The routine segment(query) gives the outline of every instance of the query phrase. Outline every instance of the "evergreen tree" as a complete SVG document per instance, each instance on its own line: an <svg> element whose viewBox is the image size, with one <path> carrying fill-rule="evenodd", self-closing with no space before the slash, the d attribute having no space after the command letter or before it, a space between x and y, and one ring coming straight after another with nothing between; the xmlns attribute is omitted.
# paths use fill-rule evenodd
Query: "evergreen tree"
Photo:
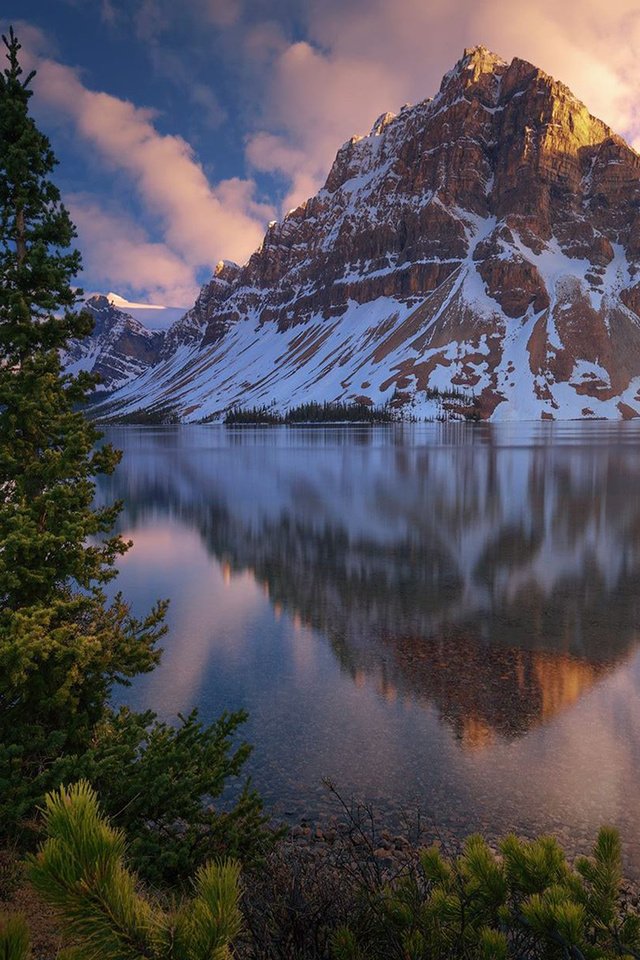
<svg viewBox="0 0 640 960"><path fill-rule="evenodd" d="M81 293L70 285L81 264L77 251L68 251L76 233L50 176L56 163L49 143L28 114L32 74L23 78L18 56L21 47L11 29L5 43L9 65L0 76L0 835L19 832L47 791L84 774L99 783L107 811L132 833L139 866L155 880L181 881L212 856L234 851L248 861L273 842L258 795L247 786L221 814L211 807L229 780L236 780L250 749L245 743L234 748L235 732L246 716L241 712L225 715L209 728L201 725L193 713L175 728L158 723L153 713L114 712L109 705L114 684L127 684L134 675L152 669L160 656L155 644L163 631L164 604L158 604L144 621L135 620L120 595L108 603L104 587L115 574L115 562L131 545L112 532L120 504L97 510L93 505L95 476L112 472L120 457L108 444L99 448L100 433L85 418L81 409L96 381L92 376L64 374L59 355L71 339L84 336L92 329L89 314L73 311Z"/></svg>
<svg viewBox="0 0 640 960"><path fill-rule="evenodd" d="M39 132L28 110L33 73L24 78L18 57L20 46L12 30L3 38L9 62L0 79L0 815L6 824L28 812L35 797L41 796L55 758L84 747L95 724L103 717L112 686L154 666L163 608L159 605L143 623L132 619L121 597L109 606L102 586L114 575L114 561L129 545L110 533L120 507L92 508L95 475L113 471L120 456L109 446L95 448L100 435L79 410L96 381L86 374L64 375L59 354L72 338L83 336L92 328L87 313L72 311L80 293L70 285L81 264L78 251L68 249L76 233L50 176L56 162L47 138Z"/></svg>

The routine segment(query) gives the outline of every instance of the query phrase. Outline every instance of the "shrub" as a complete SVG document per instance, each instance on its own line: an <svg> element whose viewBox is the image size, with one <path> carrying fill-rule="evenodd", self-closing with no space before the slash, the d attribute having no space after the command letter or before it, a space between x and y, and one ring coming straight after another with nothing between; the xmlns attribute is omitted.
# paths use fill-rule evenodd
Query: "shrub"
<svg viewBox="0 0 640 960"><path fill-rule="evenodd" d="M546 960L565 958L591 960L640 955L640 917L629 910L620 895L621 873L620 841L615 829L601 829L591 857L580 857L571 869L558 842L552 837L542 837L527 843L511 835L502 842L499 857L480 836L469 837L460 856L446 859L435 846L421 852L419 868L395 883L376 888L360 889L360 908L352 923L338 930L333 937L334 960L454 960L487 960L513 957Z"/></svg>
<svg viewBox="0 0 640 960"><path fill-rule="evenodd" d="M97 732L97 745L80 758L70 758L62 772L64 782L80 772L96 789L106 812L128 837L130 860L146 882L167 886L187 884L193 872L211 858L231 856L248 865L259 863L280 835L268 827L261 800L248 781L238 782L243 766L252 749L247 743L234 744L238 728L246 719L245 712L223 713L212 725L202 725L195 711L174 726L154 720L154 714L137 714L124 709L106 720Z"/></svg>
<svg viewBox="0 0 640 960"><path fill-rule="evenodd" d="M27 923L23 916L0 914L0 960L28 960L31 954L29 933Z"/></svg>
<svg viewBox="0 0 640 960"><path fill-rule="evenodd" d="M127 868L125 835L100 814L96 793L85 781L47 795L45 808L45 826L47 837L38 854L30 860L29 874L32 883L42 898L56 909L64 926L65 936L74 945L64 954L68 960L161 960L224 960L231 956L230 943L240 933L241 919L239 907L239 865L229 860L208 863L199 868L193 880L192 897L184 899L171 909L165 909L158 900L140 892L135 874Z"/></svg>

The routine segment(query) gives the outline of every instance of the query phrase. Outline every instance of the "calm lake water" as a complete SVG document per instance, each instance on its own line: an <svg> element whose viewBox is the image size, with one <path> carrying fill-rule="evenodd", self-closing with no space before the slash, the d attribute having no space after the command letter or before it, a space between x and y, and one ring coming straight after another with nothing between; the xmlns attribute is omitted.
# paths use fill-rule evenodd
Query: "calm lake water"
<svg viewBox="0 0 640 960"><path fill-rule="evenodd" d="M251 714L244 734L256 747L250 766L255 783L280 817L323 816L334 809L321 780L329 776L344 793L372 800L394 824L403 809L419 805L438 830L460 836L479 828L493 834L553 830L578 850L604 821L623 829L628 869L640 876L640 424L597 423L471 424L328 428L112 427L107 437L125 452L116 475L100 485L99 496L123 498L122 531L136 542L122 564L118 585L141 614L158 597L172 598L163 664L119 697L170 718L197 705L206 719L243 706Z"/></svg>

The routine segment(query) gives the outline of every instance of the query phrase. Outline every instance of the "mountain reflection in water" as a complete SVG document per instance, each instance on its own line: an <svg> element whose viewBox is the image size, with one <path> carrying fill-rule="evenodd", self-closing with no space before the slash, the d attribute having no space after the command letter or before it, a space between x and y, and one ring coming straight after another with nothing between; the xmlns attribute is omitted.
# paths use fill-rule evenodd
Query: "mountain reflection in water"
<svg viewBox="0 0 640 960"><path fill-rule="evenodd" d="M126 452L116 475L101 485L99 496L124 499L123 530L136 541L117 584L141 611L158 595L172 596L171 629L162 666L122 698L168 715L199 705L205 716L243 705L251 712L247 735L257 746L252 768L257 783L284 813L316 812L325 802L319 780L328 774L343 788L371 796L392 812L415 798L452 831L561 829L576 847L604 820L618 822L633 834L640 772L637 643L640 601L640 428L633 423L434 425L367 428L236 429L212 427L109 428L109 439ZM634 836L628 837L629 857L640 868Z"/></svg>

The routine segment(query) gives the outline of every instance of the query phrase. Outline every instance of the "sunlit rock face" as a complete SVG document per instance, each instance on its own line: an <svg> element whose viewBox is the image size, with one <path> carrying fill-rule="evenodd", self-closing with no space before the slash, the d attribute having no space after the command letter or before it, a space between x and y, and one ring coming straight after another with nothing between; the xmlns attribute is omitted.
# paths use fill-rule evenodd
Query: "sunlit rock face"
<svg viewBox="0 0 640 960"><path fill-rule="evenodd" d="M268 228L262 244L245 265L220 264L192 311L169 332L163 352L164 364L118 395L109 412L130 413L138 409L169 410L186 420L219 417L230 405L272 403L281 409L303 401L363 398L378 404L398 391L411 413L436 417L440 411L426 390L455 386L476 395L481 416L494 419L627 418L640 414L640 157L562 85L533 65L516 58L509 64L481 47L470 49L444 78L436 97L380 117L366 137L354 137L340 148L322 190Z"/></svg>
<svg viewBox="0 0 640 960"><path fill-rule="evenodd" d="M149 330L131 315L113 305L107 297L96 295L87 300L83 307L93 316L94 326L92 334L81 341L72 341L63 356L63 362L69 373L85 370L100 376L99 390L110 391L129 383L142 375L158 362L164 337L162 332Z"/></svg>

